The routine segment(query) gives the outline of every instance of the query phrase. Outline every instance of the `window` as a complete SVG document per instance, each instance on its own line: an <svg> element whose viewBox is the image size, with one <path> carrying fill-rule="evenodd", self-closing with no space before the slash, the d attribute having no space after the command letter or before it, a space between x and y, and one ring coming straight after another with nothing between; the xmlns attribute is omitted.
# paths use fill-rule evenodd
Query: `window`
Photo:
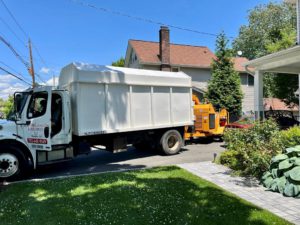
<svg viewBox="0 0 300 225"><path fill-rule="evenodd" d="M52 93L51 110L51 137L55 136L57 134L61 131L62 127L62 97L58 94L54 93L53 95Z"/></svg>
<svg viewBox="0 0 300 225"><path fill-rule="evenodd" d="M247 82L248 78L247 79L248 75L246 74L241 74L240 76L241 80L241 84L243 85L247 85L248 84L248 80Z"/></svg>
<svg viewBox="0 0 300 225"><path fill-rule="evenodd" d="M248 75L248 86L254 86L254 77L252 75Z"/></svg>
<svg viewBox="0 0 300 225"><path fill-rule="evenodd" d="M254 77L252 75L248 74L241 74L240 77L242 86L243 85L250 86L254 86Z"/></svg>
<svg viewBox="0 0 300 225"><path fill-rule="evenodd" d="M137 59L137 58L136 54L132 51L132 53L130 59L131 64L133 64Z"/></svg>
<svg viewBox="0 0 300 225"><path fill-rule="evenodd" d="M46 113L47 107L48 92L37 92L37 93L33 93L30 100L29 107L27 112L27 116L30 120L30 118L34 118L42 116Z"/></svg>

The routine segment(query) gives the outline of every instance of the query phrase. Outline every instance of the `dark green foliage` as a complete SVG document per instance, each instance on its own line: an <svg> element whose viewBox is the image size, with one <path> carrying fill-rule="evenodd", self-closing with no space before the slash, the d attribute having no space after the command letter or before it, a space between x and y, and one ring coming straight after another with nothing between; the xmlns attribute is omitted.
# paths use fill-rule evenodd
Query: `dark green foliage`
<svg viewBox="0 0 300 225"><path fill-rule="evenodd" d="M283 102L290 107L292 107L299 104L299 100L295 93L297 90L299 86L298 80L298 76L293 74L279 74L275 76L274 81L275 89L274 87L273 92L274 96L279 97L277 98L283 99Z"/></svg>
<svg viewBox="0 0 300 225"><path fill-rule="evenodd" d="M244 25L240 27L239 36L234 40L233 44L233 48L235 52L242 51L244 56L250 59L254 59L266 55L271 52L273 52L289 47L295 43L296 18L296 11L294 7L290 4L283 2L273 3L275 2L271 2L264 5L258 5L253 9L249 11L248 20L249 25Z"/></svg>
<svg viewBox="0 0 300 225"><path fill-rule="evenodd" d="M122 56L121 58L114 62L113 61L111 65L113 66L120 67L124 67L125 63L125 60Z"/></svg>
<svg viewBox="0 0 300 225"><path fill-rule="evenodd" d="M221 154L220 159L221 164L225 164L239 173L243 175L250 175L260 177L264 172L268 170L272 157L282 151L282 144L280 141L280 132L276 124L273 120L268 120L263 122L256 122L252 128L246 129L234 129L226 130L224 136L224 140L227 146L227 150ZM279 161L284 160L285 156L281 158L277 157L274 163L278 163ZM275 171L272 172L275 174Z"/></svg>
<svg viewBox="0 0 300 225"><path fill-rule="evenodd" d="M233 42L233 48L235 52L242 51L244 56L249 59L253 59L288 48L295 45L296 41L296 11L293 5L284 2L272 2L264 5L260 5L249 11L248 19L249 25L244 25L240 28L239 35ZM264 78L264 97L276 97L284 100L287 105L291 105L298 104L298 100L293 93L298 89L298 76L283 74L278 75L269 73L265 73Z"/></svg>
<svg viewBox="0 0 300 225"><path fill-rule="evenodd" d="M213 60L212 65L212 77L208 84L208 90L206 96L209 100L214 106L217 110L223 108L227 109L230 114L231 118L237 118L241 115L243 94L242 94L239 74L234 70L231 51L227 48L228 40L223 32L217 37L216 48L216 59Z"/></svg>

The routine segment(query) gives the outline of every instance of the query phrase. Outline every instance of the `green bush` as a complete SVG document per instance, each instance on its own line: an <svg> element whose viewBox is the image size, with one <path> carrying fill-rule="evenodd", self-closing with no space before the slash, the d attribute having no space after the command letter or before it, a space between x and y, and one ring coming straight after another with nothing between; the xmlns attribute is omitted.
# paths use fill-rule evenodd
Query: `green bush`
<svg viewBox="0 0 300 225"><path fill-rule="evenodd" d="M226 165L235 170L239 173L243 175L250 175L260 177L264 172L268 170L270 163L272 157L277 154L283 150L283 145L281 141L281 133L276 123L272 120L268 120L263 122L255 122L253 127L248 129L227 129L224 135L224 140L227 146L227 150L221 154L220 159L220 163Z"/></svg>
<svg viewBox="0 0 300 225"><path fill-rule="evenodd" d="M300 127L296 126L295 126L291 128L290 129L281 131L281 141L283 145L285 148L292 147L298 145L300 145Z"/></svg>
<svg viewBox="0 0 300 225"><path fill-rule="evenodd" d="M231 150L227 150L221 154L220 160L221 164L228 165L234 170L240 170L238 169L242 167L242 165L240 165L241 159L240 161L238 152Z"/></svg>

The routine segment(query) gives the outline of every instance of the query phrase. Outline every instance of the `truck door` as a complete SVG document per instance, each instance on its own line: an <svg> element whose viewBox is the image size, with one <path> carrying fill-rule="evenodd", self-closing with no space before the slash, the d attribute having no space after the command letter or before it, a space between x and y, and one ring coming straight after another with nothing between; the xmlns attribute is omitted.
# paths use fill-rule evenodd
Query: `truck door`
<svg viewBox="0 0 300 225"><path fill-rule="evenodd" d="M27 128L28 129L25 133L27 143L31 146L32 149L38 150L51 151L51 135L50 137L51 131L51 101L52 95L51 97L52 87L40 87L35 89L30 98L26 113L27 124L29 124Z"/></svg>

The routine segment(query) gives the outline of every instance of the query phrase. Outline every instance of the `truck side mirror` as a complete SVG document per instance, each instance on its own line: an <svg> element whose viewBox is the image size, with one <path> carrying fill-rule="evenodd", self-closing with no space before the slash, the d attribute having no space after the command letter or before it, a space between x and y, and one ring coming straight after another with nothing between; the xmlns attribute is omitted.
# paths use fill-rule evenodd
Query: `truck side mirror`
<svg viewBox="0 0 300 225"><path fill-rule="evenodd" d="M15 94L14 99L14 108L15 116L15 120L19 120L21 119L21 115L19 113L21 109L21 102L22 98L20 94Z"/></svg>

